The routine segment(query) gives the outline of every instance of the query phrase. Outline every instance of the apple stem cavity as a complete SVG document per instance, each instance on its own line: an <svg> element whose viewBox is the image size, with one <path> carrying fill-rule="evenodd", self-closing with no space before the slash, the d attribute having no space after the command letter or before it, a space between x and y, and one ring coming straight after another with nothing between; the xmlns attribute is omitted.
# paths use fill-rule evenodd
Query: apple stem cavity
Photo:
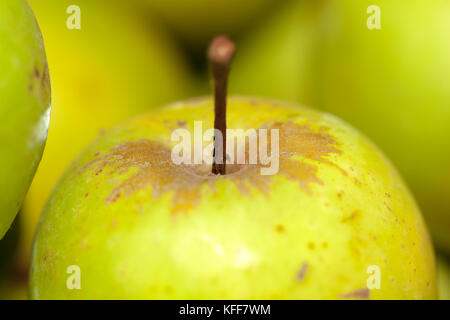
<svg viewBox="0 0 450 320"><path fill-rule="evenodd" d="M227 99L227 86L230 67L235 51L235 44L228 38L224 36L217 36L212 41L208 50L208 57L214 84L214 92L215 114L214 127L215 131L214 136L214 148L212 169L212 173L216 175L218 174L222 175L226 174L226 109ZM219 130L221 134L221 138L217 136ZM218 143L222 138L222 143ZM218 158L221 154L222 159Z"/></svg>

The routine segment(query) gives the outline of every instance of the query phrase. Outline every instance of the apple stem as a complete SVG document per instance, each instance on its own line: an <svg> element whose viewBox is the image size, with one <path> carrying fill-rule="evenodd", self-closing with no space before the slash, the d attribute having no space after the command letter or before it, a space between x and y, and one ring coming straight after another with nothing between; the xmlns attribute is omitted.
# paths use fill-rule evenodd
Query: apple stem
<svg viewBox="0 0 450 320"><path fill-rule="evenodd" d="M228 78L230 67L235 51L235 45L230 39L224 36L217 36L212 41L208 50L208 56L214 83L214 92L215 114L214 127L216 130L214 136L214 148L212 169L212 173L224 175L226 174L226 116L227 88ZM217 129L222 133L222 142L220 145L217 135ZM218 158L219 154L222 154L222 160ZM222 152L215 152L218 151L222 150Z"/></svg>

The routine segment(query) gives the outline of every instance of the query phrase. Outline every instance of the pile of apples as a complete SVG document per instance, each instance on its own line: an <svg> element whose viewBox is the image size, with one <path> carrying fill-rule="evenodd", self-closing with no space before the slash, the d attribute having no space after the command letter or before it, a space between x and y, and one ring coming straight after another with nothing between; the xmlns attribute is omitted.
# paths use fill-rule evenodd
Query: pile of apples
<svg viewBox="0 0 450 320"><path fill-rule="evenodd" d="M426 1L378 0L376 7L367 0L270 0L228 1L134 0L129 2L100 0L60 0L1 0L0 13L0 239L0 299L450 299L450 129L450 3L445 0ZM220 99L211 97L206 52L210 40L223 33L235 40L236 52L230 71L226 116L227 128L278 128L280 157L278 174L263 177L252 165L230 166L225 174L212 174L208 164L176 165L171 161L172 133L176 128L194 132L194 122L202 121L204 130L214 128ZM368 19L380 19L376 28L369 28Z"/></svg>

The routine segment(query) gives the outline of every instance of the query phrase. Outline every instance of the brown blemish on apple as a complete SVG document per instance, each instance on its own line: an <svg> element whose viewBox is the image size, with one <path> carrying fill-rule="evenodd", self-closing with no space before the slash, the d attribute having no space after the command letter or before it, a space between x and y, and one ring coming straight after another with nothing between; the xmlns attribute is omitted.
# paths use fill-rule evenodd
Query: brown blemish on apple
<svg viewBox="0 0 450 320"><path fill-rule="evenodd" d="M346 223L350 221L355 220L357 218L361 215L361 212L358 210L353 211L350 215L344 216L341 220L342 223Z"/></svg>
<svg viewBox="0 0 450 320"><path fill-rule="evenodd" d="M276 228L275 228L278 233L284 233L285 229L283 225L277 225Z"/></svg>
<svg viewBox="0 0 450 320"><path fill-rule="evenodd" d="M34 75L36 78L40 78L40 72L38 68L36 66L34 69Z"/></svg>
<svg viewBox="0 0 450 320"><path fill-rule="evenodd" d="M315 248L315 244L312 242L308 242L307 246L309 250L314 250Z"/></svg>
<svg viewBox="0 0 450 320"><path fill-rule="evenodd" d="M348 299L359 299L366 300L370 299L370 291L369 289L365 287L365 288L356 289L356 290L346 293L340 295L341 298Z"/></svg>
<svg viewBox="0 0 450 320"><path fill-rule="evenodd" d="M386 202L385 200L384 203L385 207L389 210L387 211L393 211L391 209Z"/></svg>
<svg viewBox="0 0 450 320"><path fill-rule="evenodd" d="M176 165L171 161L171 148L159 142L143 139L142 140L125 142L114 147L105 155L94 155L95 159L89 162L75 173L83 171L89 168L97 175L104 171L109 175L113 174L128 175L119 185L114 188L105 201L109 204L113 203L122 197L128 197L151 186L153 198L157 199L164 194L173 192L172 201L173 201L172 212L186 211L197 205L201 199L201 188L210 186L214 191L214 185L217 180L224 179L233 182L240 192L249 195L251 186L267 194L270 188L271 176L265 176L260 174L261 165L249 165L227 164L227 175L210 175L210 165ZM292 181L297 182L300 188L306 192L311 194L310 184L324 184L317 176L317 163L325 164L334 167L344 175L348 174L328 158L329 155L341 153L334 138L326 132L315 132L307 125L297 124L291 121L286 122L277 122L265 128L279 130L279 148L280 154L278 175L281 175ZM271 150L270 134L268 134L268 150ZM132 174L128 173L131 168L136 169Z"/></svg>
<svg viewBox="0 0 450 320"><path fill-rule="evenodd" d="M297 271L296 280L299 282L303 281L306 275L307 269L308 269L308 265L307 263L303 263L298 272Z"/></svg>
<svg viewBox="0 0 450 320"><path fill-rule="evenodd" d="M48 66L46 63L43 67L42 73L36 65L30 73L28 88L30 92L40 99L44 97L50 96L50 88L49 73Z"/></svg>

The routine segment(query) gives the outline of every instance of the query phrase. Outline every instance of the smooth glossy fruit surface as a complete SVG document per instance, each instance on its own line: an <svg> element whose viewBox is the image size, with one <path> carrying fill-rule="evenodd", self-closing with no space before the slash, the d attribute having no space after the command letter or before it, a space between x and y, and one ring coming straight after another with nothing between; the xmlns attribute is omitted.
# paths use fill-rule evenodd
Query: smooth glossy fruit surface
<svg viewBox="0 0 450 320"><path fill-rule="evenodd" d="M152 109L171 101L175 97L180 98L190 96L195 82L192 78L183 57L167 35L155 24L116 2L99 0L93 1L81 0L76 2L81 12L81 29L69 30L66 25L66 20L72 15L65 12L74 1L32 0L30 2L42 27L45 37L53 87L53 114L47 147L40 167L26 199L23 214L23 240L21 244L22 258L26 262L30 256L32 240L40 215L55 183L75 155L101 131L138 113Z"/></svg>
<svg viewBox="0 0 450 320"><path fill-rule="evenodd" d="M418 201L436 244L450 253L450 187L450 91L447 85L450 81L450 45L447 39L450 32L450 3L445 0L431 1L413 0L406 3L402 0L382 0L375 2L367 0L325 0L321 1L298 1L277 17L269 19L265 27L247 40L248 46L243 46L236 60L236 68L232 71L231 91L235 93L252 94L291 100L312 105L337 115L357 127L384 150L405 177ZM379 8L381 29L368 29L367 24L376 12L367 9L374 4Z"/></svg>
<svg viewBox="0 0 450 320"><path fill-rule="evenodd" d="M45 145L50 116L50 86L48 68L41 34L33 13L25 0L1 0L0 5L0 168L0 240L4 235L13 221L21 206L39 163Z"/></svg>
<svg viewBox="0 0 450 320"><path fill-rule="evenodd" d="M352 128L333 116L286 104L244 97L232 97L227 104L228 129L266 128L279 129L280 171L274 176L261 176L259 165L229 165L225 176L210 175L211 165L175 165L171 159L171 133L179 127L193 132L194 121L202 121L203 131L212 127L214 106L210 97L182 102L134 119L103 134L74 161L60 181L47 206L34 243L30 280L30 291L33 299L59 298L77 299L82 298L168 299L265 298L283 299L320 298L325 299L436 298L434 255L427 232L416 204L395 170L384 156L364 137ZM381 289L367 289L368 271L378 268ZM80 283L82 290L69 290L67 284Z"/></svg>

